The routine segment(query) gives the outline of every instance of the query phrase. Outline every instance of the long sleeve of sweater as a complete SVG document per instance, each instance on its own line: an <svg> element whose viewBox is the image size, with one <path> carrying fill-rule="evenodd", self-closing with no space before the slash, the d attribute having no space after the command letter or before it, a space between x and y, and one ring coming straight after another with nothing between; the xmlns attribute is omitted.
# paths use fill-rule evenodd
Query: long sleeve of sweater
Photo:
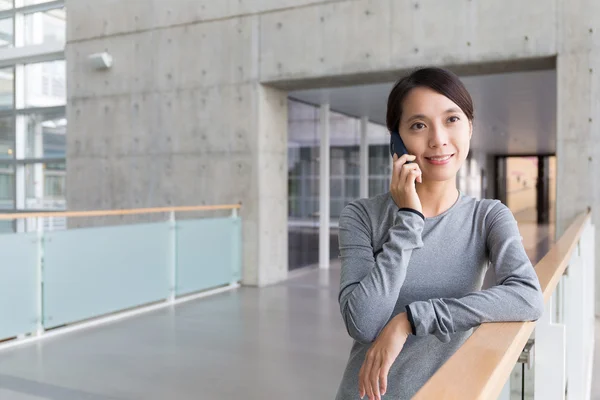
<svg viewBox="0 0 600 400"><path fill-rule="evenodd" d="M351 337L362 343L372 342L389 321L397 301L399 292L404 282L412 251L423 246L421 235L424 224L423 216L409 210L399 210L394 217L393 225L389 230L389 239L383 245L382 251L375 257L373 248L371 227L368 215L359 204L351 203L341 213L339 221L339 244L341 264L341 273L339 299L340 308L346 328Z"/></svg>
<svg viewBox="0 0 600 400"><path fill-rule="evenodd" d="M533 321L539 319L545 308L538 278L524 248L516 220L509 209L501 203L497 203L486 216L485 225L487 251L496 276L496 285L488 289L474 292L460 298L434 298L429 300L413 302L406 307L413 326L414 333L418 336L433 334L443 342L448 342L452 333L468 330L486 322L515 321Z"/></svg>

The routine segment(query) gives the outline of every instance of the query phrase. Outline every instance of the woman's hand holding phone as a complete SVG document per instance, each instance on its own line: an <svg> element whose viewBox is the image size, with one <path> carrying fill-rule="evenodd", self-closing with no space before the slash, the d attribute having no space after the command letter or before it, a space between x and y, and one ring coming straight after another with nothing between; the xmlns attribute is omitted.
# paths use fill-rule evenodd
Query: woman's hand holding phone
<svg viewBox="0 0 600 400"><path fill-rule="evenodd" d="M422 206L416 191L416 182L422 183L422 173L417 163L413 162L407 163L409 161L414 161L417 156L405 154L398 158L398 154L394 154L393 159L393 169L390 187L391 194L396 204L400 208L410 208L418 211L422 213Z"/></svg>

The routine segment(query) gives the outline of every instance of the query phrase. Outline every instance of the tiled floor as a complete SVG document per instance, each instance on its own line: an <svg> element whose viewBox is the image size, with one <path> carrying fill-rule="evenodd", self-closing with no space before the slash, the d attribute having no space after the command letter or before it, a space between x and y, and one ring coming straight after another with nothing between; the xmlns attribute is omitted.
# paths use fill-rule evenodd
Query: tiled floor
<svg viewBox="0 0 600 400"><path fill-rule="evenodd" d="M163 399L330 399L334 397L352 343L343 327L336 299L339 268L326 272L312 271L296 273L296 277L283 284L262 289L244 288L101 327L46 340L38 344L0 352L0 400Z"/></svg>

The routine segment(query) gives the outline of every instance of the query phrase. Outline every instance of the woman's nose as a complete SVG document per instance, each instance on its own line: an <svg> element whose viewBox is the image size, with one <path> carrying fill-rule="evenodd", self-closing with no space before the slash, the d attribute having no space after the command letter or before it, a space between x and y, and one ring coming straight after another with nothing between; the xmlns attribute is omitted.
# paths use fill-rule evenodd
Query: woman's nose
<svg viewBox="0 0 600 400"><path fill-rule="evenodd" d="M447 145L448 141L448 134L444 126L436 126L434 125L430 131L429 146L432 148L442 147Z"/></svg>

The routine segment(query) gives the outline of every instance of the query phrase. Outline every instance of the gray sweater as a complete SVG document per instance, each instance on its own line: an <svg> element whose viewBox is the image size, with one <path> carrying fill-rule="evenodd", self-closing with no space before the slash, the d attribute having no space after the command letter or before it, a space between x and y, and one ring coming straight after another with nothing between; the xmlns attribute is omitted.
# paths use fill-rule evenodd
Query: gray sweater
<svg viewBox="0 0 600 400"><path fill-rule="evenodd" d="M341 267L339 301L344 324L354 341L336 400L359 399L358 375L367 350L390 319L400 313L409 311L413 331L388 374L388 389L384 399L410 399L447 359L460 347L478 325L485 322L538 320L544 307L539 281L524 249L516 221L508 208L497 200L477 200L461 193L453 207L438 216L427 218L411 210L399 210L389 192L372 198L356 200L344 208L339 220L339 240ZM495 271L495 286L481 290L489 262Z"/></svg>

